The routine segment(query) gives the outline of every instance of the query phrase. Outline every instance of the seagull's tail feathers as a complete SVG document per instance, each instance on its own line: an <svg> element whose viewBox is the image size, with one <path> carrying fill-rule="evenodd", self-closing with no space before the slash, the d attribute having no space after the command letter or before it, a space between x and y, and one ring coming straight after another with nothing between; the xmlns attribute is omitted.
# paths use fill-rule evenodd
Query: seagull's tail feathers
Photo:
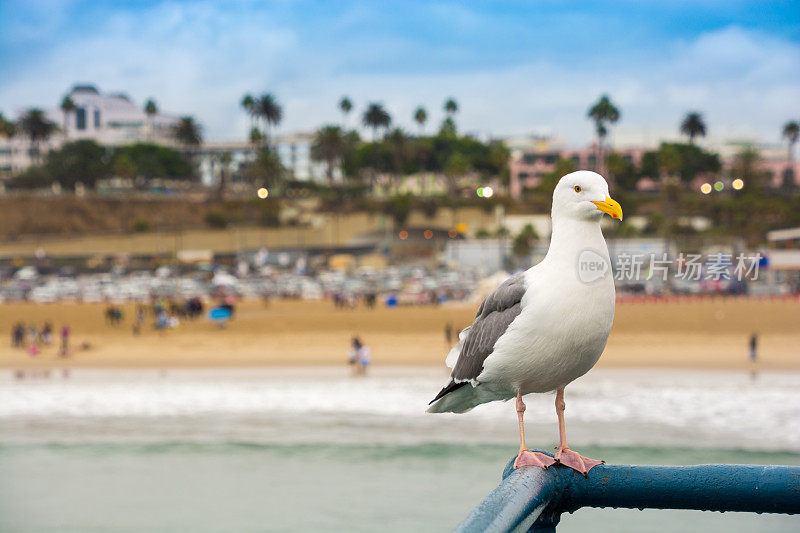
<svg viewBox="0 0 800 533"><path fill-rule="evenodd" d="M444 413L448 412L457 413L463 413L486 401L480 394L476 394L477 388L467 381L456 382L452 379L449 384L443 388L431 402L427 412L432 413Z"/></svg>

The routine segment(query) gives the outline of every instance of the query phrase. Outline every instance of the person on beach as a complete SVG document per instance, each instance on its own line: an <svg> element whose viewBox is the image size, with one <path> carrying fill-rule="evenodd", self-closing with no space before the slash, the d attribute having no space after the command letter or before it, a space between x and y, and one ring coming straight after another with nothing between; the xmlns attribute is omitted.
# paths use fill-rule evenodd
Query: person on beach
<svg viewBox="0 0 800 533"><path fill-rule="evenodd" d="M445 326L444 330L446 345L448 347L452 347L453 328L452 324L448 321Z"/></svg>
<svg viewBox="0 0 800 533"><path fill-rule="evenodd" d="M749 342L749 350L750 370L751 378L756 379L758 371L757 366L757 355L758 339L758 335L755 331L751 336Z"/></svg>
<svg viewBox="0 0 800 533"><path fill-rule="evenodd" d="M18 348L25 348L25 328L24 324L20 322L15 325L12 330L12 343L13 347Z"/></svg>
<svg viewBox="0 0 800 533"><path fill-rule="evenodd" d="M359 351L358 364L358 374L362 376L366 376L368 368L371 362L371 352L369 347L363 344Z"/></svg>
<svg viewBox="0 0 800 533"><path fill-rule="evenodd" d="M371 362L371 353L369 347L363 344L361 340L357 336L353 336L348 362L353 368L353 374L359 376L366 375L367 369Z"/></svg>
<svg viewBox="0 0 800 533"><path fill-rule="evenodd" d="M69 353L69 339L71 334L71 330L69 326L65 324L61 329L61 346L60 353L61 357L68 357Z"/></svg>
<svg viewBox="0 0 800 533"><path fill-rule="evenodd" d="M359 357L359 353L362 346L360 339L356 336L353 336L351 343L351 348L349 353L348 364L352 366L354 374L357 373L357 366Z"/></svg>
<svg viewBox="0 0 800 533"><path fill-rule="evenodd" d="M49 322L45 322L41 332L41 338L43 345L48 346L52 344L53 338L53 325Z"/></svg>
<svg viewBox="0 0 800 533"><path fill-rule="evenodd" d="M169 317L167 313L164 309L158 311L156 318L156 329L162 334L164 333L168 325L168 321Z"/></svg>

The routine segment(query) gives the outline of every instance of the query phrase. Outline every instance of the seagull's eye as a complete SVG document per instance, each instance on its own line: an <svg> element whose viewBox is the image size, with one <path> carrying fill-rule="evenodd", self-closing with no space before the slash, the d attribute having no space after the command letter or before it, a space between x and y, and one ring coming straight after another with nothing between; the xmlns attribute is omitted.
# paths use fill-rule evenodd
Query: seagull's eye
<svg viewBox="0 0 800 533"><path fill-rule="evenodd" d="M576 193L580 193L582 190L581 186L577 185L574 186L574 190Z"/></svg>

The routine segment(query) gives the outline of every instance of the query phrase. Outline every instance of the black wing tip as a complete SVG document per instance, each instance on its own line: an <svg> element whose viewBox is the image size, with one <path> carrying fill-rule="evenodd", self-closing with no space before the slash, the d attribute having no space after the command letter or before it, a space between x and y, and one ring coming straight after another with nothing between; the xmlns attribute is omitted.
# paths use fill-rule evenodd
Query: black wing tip
<svg viewBox="0 0 800 533"><path fill-rule="evenodd" d="M433 400L430 401L428 405L432 405L432 404L446 395L468 384L468 381L456 382L451 380L451 382L440 391Z"/></svg>

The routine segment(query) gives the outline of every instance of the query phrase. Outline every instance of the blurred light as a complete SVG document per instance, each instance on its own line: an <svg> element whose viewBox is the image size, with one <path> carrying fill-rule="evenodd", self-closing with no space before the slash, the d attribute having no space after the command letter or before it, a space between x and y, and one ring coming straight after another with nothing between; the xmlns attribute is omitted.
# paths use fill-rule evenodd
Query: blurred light
<svg viewBox="0 0 800 533"><path fill-rule="evenodd" d="M468 230L468 226L464 223L458 223L454 228L457 232L462 233L466 233Z"/></svg>
<svg viewBox="0 0 800 533"><path fill-rule="evenodd" d="M448 236L452 239L456 238L458 234L458 233L456 230L452 229L448 231Z"/></svg>
<svg viewBox="0 0 800 533"><path fill-rule="evenodd" d="M258 189L257 194L260 199L265 199L267 198L269 194L268 189L267 189L263 187Z"/></svg>
<svg viewBox="0 0 800 533"><path fill-rule="evenodd" d="M712 191L712 187L710 183L703 183L700 188L701 192L704 194L708 194Z"/></svg>
<svg viewBox="0 0 800 533"><path fill-rule="evenodd" d="M433 237L433 233L430 229L424 231L424 235L425 239L430 239Z"/></svg>
<svg viewBox="0 0 800 533"><path fill-rule="evenodd" d="M719 181L718 181L714 183L714 189L719 192L720 190L721 192L724 188L724 186L723 182Z"/></svg>
<svg viewBox="0 0 800 533"><path fill-rule="evenodd" d="M493 188L489 186L483 188L483 197L487 198L491 198L493 195Z"/></svg>
<svg viewBox="0 0 800 533"><path fill-rule="evenodd" d="M408 232L405 230L403 230L399 232L399 238L402 240L406 240L408 237Z"/></svg>
<svg viewBox="0 0 800 533"><path fill-rule="evenodd" d="M476 191L478 197L484 197L484 189L483 187L479 187Z"/></svg>
<svg viewBox="0 0 800 533"><path fill-rule="evenodd" d="M732 183L733 188L736 190L740 190L742 189L744 185L744 181L741 179L735 179Z"/></svg>

